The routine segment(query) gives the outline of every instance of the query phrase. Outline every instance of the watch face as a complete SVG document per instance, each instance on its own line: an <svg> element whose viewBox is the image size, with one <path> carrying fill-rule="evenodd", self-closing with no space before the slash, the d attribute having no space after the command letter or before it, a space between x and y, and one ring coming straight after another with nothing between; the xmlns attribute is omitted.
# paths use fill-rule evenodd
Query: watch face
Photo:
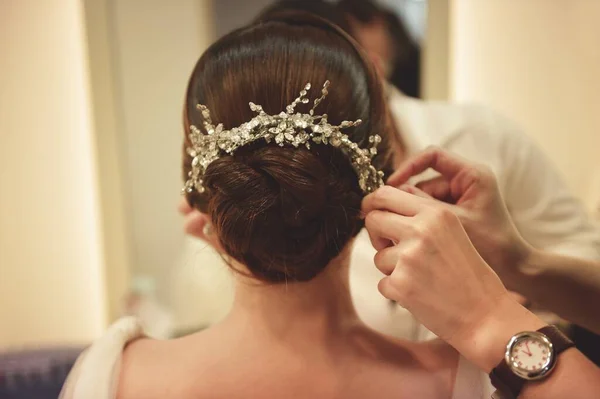
<svg viewBox="0 0 600 399"><path fill-rule="evenodd" d="M535 332L529 333L522 333L515 336L507 349L507 361L513 372L522 377L528 379L534 379L543 377L551 369L553 358L553 348L551 343L545 335Z"/></svg>

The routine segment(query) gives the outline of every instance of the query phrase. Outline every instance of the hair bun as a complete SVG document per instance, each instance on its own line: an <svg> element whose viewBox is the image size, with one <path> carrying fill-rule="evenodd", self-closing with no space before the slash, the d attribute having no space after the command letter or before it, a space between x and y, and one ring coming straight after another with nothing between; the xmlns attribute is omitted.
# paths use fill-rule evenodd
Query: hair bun
<svg viewBox="0 0 600 399"><path fill-rule="evenodd" d="M303 148L283 148L271 145L256 148L250 147L239 150L234 156L221 158L208 168L205 181L211 197L209 207L223 247L233 257L247 266L255 276L271 281L297 280L304 281L312 279L336 256L349 238L355 234L360 203L362 197L358 187L348 187L334 178L321 158L331 158L333 150L325 147L310 151Z"/></svg>
<svg viewBox="0 0 600 399"><path fill-rule="evenodd" d="M311 222L322 217L326 204L326 195L327 185L323 177L327 175L327 171L315 156L306 150L296 150L288 149L282 154L280 148L270 147L268 151L263 151L258 155L253 156L248 163L253 168L271 179L277 185L279 190L280 212L283 223L290 228L302 228Z"/></svg>

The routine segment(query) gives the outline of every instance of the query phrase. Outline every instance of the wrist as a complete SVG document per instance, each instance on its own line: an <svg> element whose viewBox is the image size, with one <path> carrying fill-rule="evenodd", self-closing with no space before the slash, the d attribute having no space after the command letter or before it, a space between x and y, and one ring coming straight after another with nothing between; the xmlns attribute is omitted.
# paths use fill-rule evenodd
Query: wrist
<svg viewBox="0 0 600 399"><path fill-rule="evenodd" d="M537 252L534 247L525 241L522 237L518 236L507 245L504 252L505 258L503 261L503 267L497 271L503 282L510 289L519 292L518 288L521 281L524 271L528 269L528 265L531 264L531 260L536 256Z"/></svg>
<svg viewBox="0 0 600 399"><path fill-rule="evenodd" d="M465 329L460 333L455 335L449 342L458 352L488 374L503 359L507 343L513 335L523 331L534 331L546 325L545 323L507 295L499 299L496 307L486 314L473 326Z"/></svg>

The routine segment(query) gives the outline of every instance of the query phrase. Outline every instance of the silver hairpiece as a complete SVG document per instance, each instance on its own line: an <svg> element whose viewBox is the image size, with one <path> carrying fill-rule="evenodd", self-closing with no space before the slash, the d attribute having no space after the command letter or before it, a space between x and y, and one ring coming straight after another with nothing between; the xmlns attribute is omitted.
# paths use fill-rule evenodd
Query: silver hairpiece
<svg viewBox="0 0 600 399"><path fill-rule="evenodd" d="M369 137L369 148L362 149L341 132L343 129L359 125L363 121L344 121L338 126L327 123L327 115L314 115L315 109L327 95L330 82L326 81L323 86L320 97L314 100L313 106L308 114L294 113L295 107L300 103L307 104L310 100L306 97L311 87L310 83L306 84L299 96L278 115L267 115L261 106L250 102L249 107L258 114L248 122L230 130L224 130L221 123L214 125L207 107L200 104L196 106L202 113L207 134L203 134L196 126L190 125L190 135L191 146L186 149L192 160L192 168L183 189L184 193L193 191L204 192L203 177L208 166L217 159L226 155L232 155L236 149L263 138L268 143L273 141L281 146L290 145L295 147L304 146L309 150L311 143L330 145L339 149L348 157L358 177L360 187L366 195L383 185L383 172L376 170L370 161L377 153L376 145L382 141L379 135Z"/></svg>

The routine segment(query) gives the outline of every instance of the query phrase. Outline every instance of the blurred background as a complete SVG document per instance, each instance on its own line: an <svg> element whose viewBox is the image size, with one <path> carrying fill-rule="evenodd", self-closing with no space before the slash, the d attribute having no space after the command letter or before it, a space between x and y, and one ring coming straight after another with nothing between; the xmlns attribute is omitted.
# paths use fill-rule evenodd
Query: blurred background
<svg viewBox="0 0 600 399"><path fill-rule="evenodd" d="M112 321L126 313L135 313L150 321L154 336L174 336L205 327L226 313L231 297L230 273L207 247L185 236L177 209L182 183L181 173L182 107L187 78L199 56L216 38L251 21L271 0L0 0L0 354L0 398L4 397L1 389L27 382L17 370L39 367L60 378L68 369L67 364L81 348L99 336ZM571 188L597 218L600 213L600 164L596 155L600 149L600 0L381 0L381 4L398 18L404 29L393 48L398 59L405 60L397 80L391 70L390 80L407 94L427 100L483 103L515 120L552 159Z"/></svg>

